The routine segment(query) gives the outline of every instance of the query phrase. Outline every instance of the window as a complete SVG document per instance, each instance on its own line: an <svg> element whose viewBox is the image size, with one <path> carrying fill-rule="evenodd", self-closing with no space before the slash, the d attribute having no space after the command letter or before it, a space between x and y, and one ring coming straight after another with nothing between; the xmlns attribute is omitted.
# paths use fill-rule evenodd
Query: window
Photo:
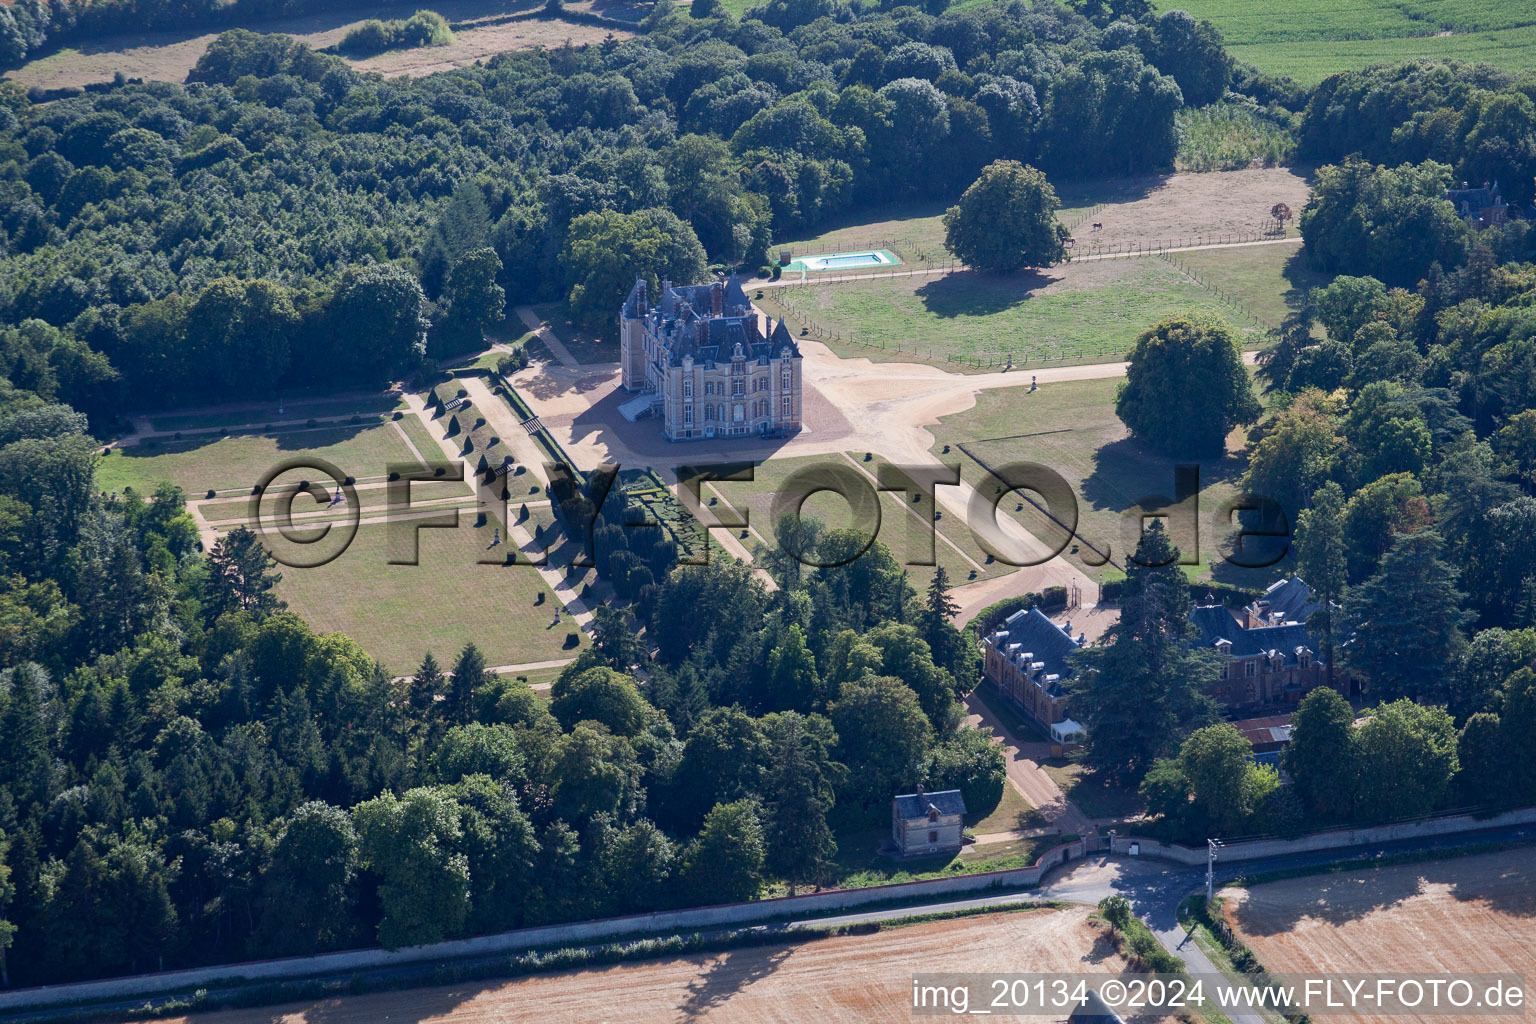
<svg viewBox="0 0 1536 1024"><path fill-rule="evenodd" d="M714 406L710 405L704 406L705 414L704 418L706 422L712 421L714 418Z"/></svg>
<svg viewBox="0 0 1536 1024"><path fill-rule="evenodd" d="M713 394L714 384L710 381L706 381L704 387L704 392L705 396L709 396Z"/></svg>
<svg viewBox="0 0 1536 1024"><path fill-rule="evenodd" d="M683 395L685 399L693 399L693 380L690 376L683 379Z"/></svg>
<svg viewBox="0 0 1536 1024"><path fill-rule="evenodd" d="M1251 678L1257 674L1257 665L1255 661L1250 660L1245 663L1245 676Z"/></svg>
<svg viewBox="0 0 1536 1024"><path fill-rule="evenodd" d="M732 395L737 397L745 395L745 381L741 379L732 380Z"/></svg>
<svg viewBox="0 0 1536 1024"><path fill-rule="evenodd" d="M685 406L683 420L684 424L690 426L694 423L693 407L689 406Z"/></svg>
<svg viewBox="0 0 1536 1024"><path fill-rule="evenodd" d="M792 416L792 399L788 396L781 398L781 416L788 418Z"/></svg>
<svg viewBox="0 0 1536 1024"><path fill-rule="evenodd" d="M928 835L928 842L935 845L938 841L938 831L930 831Z"/></svg>
<svg viewBox="0 0 1536 1024"><path fill-rule="evenodd" d="M734 406L733 413L733 417L734 421L739 423L745 420L745 406L739 403Z"/></svg>
<svg viewBox="0 0 1536 1024"><path fill-rule="evenodd" d="M792 371L787 364L781 372L781 389L788 390L792 388Z"/></svg>

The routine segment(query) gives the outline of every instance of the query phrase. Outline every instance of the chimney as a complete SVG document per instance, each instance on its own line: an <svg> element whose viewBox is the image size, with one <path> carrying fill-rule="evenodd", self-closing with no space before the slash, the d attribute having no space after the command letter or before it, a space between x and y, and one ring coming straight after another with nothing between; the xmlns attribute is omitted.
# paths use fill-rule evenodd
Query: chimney
<svg viewBox="0 0 1536 1024"><path fill-rule="evenodd" d="M722 283L718 279L713 284L711 290L711 313L713 317L719 317L723 316L723 310L724 288Z"/></svg>
<svg viewBox="0 0 1536 1024"><path fill-rule="evenodd" d="M637 311L639 315L644 315L648 313L647 290L646 283L644 277L637 280Z"/></svg>

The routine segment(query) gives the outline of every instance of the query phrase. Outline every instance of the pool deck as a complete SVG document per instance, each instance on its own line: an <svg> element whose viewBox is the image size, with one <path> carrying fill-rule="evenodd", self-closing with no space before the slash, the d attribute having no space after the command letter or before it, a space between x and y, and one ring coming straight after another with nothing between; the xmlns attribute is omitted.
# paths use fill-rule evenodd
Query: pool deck
<svg viewBox="0 0 1536 1024"><path fill-rule="evenodd" d="M782 268L784 273L798 272L802 274L900 266L903 262L900 257L887 249L812 255L797 257Z"/></svg>

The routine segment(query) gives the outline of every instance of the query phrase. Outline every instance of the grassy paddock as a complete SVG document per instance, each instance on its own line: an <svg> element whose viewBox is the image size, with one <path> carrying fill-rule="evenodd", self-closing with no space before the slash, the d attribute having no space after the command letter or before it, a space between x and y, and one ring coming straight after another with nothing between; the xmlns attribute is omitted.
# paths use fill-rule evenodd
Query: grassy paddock
<svg viewBox="0 0 1536 1024"><path fill-rule="evenodd" d="M358 425L332 425L221 438L213 436L149 445L143 444L114 449L99 461L95 479L100 489L111 492L130 486L146 494L162 481L174 483L195 497L210 489L250 488L271 468L299 457L316 457L331 462L345 474L360 478L382 476L390 464L417 462L392 421Z"/></svg>
<svg viewBox="0 0 1536 1024"><path fill-rule="evenodd" d="M1113 409L1118 379L1048 383L1032 394L1018 388L981 391L973 408L944 418L931 429L936 441L933 452L943 458L968 457L965 473L977 480L983 465L995 466L1015 461L1041 462L1063 476L1077 497L1077 538L1064 553L1090 574L1107 573L1132 549L1139 533L1141 501L1152 496L1173 496L1175 462L1189 462L1200 466L1199 521L1199 563L1185 568L1196 580L1217 575L1238 583L1267 582L1273 574L1265 570L1235 570L1221 561L1218 510L1235 493L1244 465L1241 455L1231 454L1221 460L1169 458L1132 439ZM1047 543L1060 544L1065 531L1017 494L998 506ZM1186 549L1195 547L1180 525L1174 539ZM1100 566L1098 557L1088 545L1109 552L1114 562ZM1229 451L1238 452L1243 435L1238 430L1229 441Z"/></svg>
<svg viewBox="0 0 1536 1024"><path fill-rule="evenodd" d="M1303 307L1309 290L1327 285L1333 276L1313 270L1308 263L1302 247L1277 245L1180 253L1169 256L1175 266L1191 273L1202 283L1220 288L1253 316L1270 325L1278 326L1286 316Z"/></svg>
<svg viewBox="0 0 1536 1024"><path fill-rule="evenodd" d="M344 631L397 673L409 672L429 649L444 663L471 640L480 647L491 665L531 663L575 656L578 647L564 647L568 633L581 633L567 620L552 629L550 625L557 602L533 567L476 564L490 549L490 527L472 527L473 515L461 515L461 528L419 530L419 565L390 565L386 526L362 526L347 551L328 565L310 569L284 568L278 594L318 631Z"/></svg>
<svg viewBox="0 0 1536 1024"><path fill-rule="evenodd" d="M935 278L902 277L793 288L767 293L761 304L774 315L787 314L791 324L808 326L839 355L909 361L915 356L962 369L997 369L1011 353L1016 367L1122 360L1141 330L1174 312L1197 311L1233 317L1233 310L1167 262L1152 257L1067 264L1040 271L1001 275L961 272ZM1258 326L1245 329L1250 346L1262 339Z"/></svg>

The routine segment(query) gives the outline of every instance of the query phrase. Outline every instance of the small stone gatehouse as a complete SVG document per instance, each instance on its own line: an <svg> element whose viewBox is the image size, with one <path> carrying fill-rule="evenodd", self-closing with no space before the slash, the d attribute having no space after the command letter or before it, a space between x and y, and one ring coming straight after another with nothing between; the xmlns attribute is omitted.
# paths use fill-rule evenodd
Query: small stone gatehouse
<svg viewBox="0 0 1536 1024"><path fill-rule="evenodd" d="M919 787L915 793L896 796L892 802L892 840L901 855L923 855L958 851L962 844L963 818L967 811L962 794L958 789L926 793Z"/></svg>

